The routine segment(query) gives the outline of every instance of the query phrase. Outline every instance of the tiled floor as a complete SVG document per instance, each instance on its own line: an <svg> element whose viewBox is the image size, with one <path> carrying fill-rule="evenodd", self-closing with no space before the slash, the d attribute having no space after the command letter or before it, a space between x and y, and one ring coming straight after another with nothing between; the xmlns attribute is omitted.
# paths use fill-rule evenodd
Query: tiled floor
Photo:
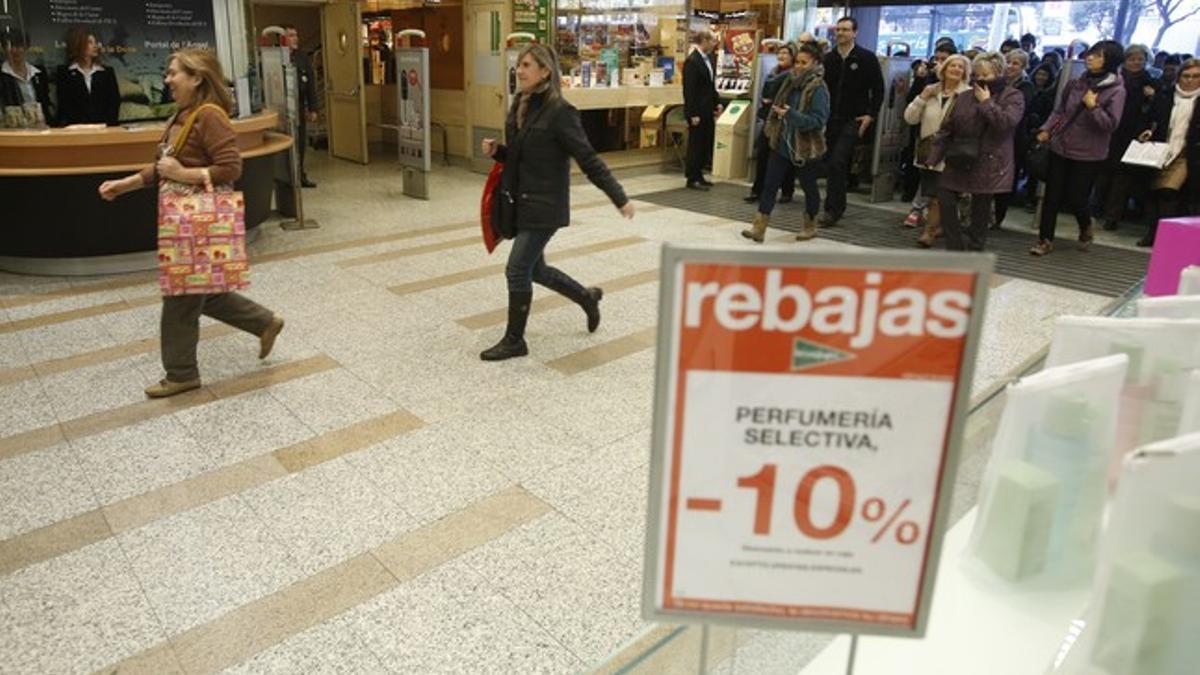
<svg viewBox="0 0 1200 675"><path fill-rule="evenodd" d="M743 246L738 224L647 204L633 222L622 221L600 193L584 182L574 187L575 225L557 234L548 258L587 283L609 283L601 329L589 336L577 307L539 301L529 325L530 358L488 365L476 357L503 332L503 253L489 257L475 240L480 175L439 166L428 203L401 197L399 170L385 163L361 167L314 158L306 210L321 229L286 233L269 222L255 244L254 284L248 295L288 318L272 358L258 362L254 337L208 327L199 352L206 389L178 402L144 402L140 388L157 378L158 303L152 274L60 279L0 275L0 673L173 672L568 673L592 667L645 628L639 612L659 247L663 241ZM991 295L974 392L986 392L1046 344L1055 315L1098 312L1109 299L1018 280L999 280ZM679 176L640 169L622 180L632 195L676 186ZM767 662L780 644L749 641L744 663ZM846 245L817 240L807 247L841 251ZM980 461L959 482L974 486Z"/></svg>

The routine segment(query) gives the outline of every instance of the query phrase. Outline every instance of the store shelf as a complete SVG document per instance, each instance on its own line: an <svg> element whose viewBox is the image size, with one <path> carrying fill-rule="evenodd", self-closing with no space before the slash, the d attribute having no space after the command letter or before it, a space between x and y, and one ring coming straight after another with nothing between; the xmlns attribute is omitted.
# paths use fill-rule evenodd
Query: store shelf
<svg viewBox="0 0 1200 675"><path fill-rule="evenodd" d="M855 675L890 675L970 672L974 675L1011 675L1015 673L1043 673L1052 662L1072 622L1083 614L1089 592L1089 584L1081 583L1070 589L1032 589L983 584L963 569L963 558L977 512L975 507L947 532L940 562L928 631L923 640L874 637L860 637L854 671ZM801 675L843 675L846 671L850 638L841 634L823 652L801 671Z"/></svg>
<svg viewBox="0 0 1200 675"><path fill-rule="evenodd" d="M646 86L597 87L584 88L578 87L563 89L563 97L579 110L589 110L636 107L643 107L653 105L678 105L683 104L682 87L669 85L652 87Z"/></svg>

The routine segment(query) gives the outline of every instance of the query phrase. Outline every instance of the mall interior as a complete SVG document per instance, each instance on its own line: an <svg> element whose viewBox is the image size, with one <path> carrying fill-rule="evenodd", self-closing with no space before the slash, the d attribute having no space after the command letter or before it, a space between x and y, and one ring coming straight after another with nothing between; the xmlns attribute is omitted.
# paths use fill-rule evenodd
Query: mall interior
<svg viewBox="0 0 1200 675"><path fill-rule="evenodd" d="M1047 90L1062 99L1099 41L1144 45L1169 117L1186 105L1190 54L1200 53L1200 0L849 4L807 0L1 0L0 148L0 673L568 673L1185 675L1200 659L1200 210L1157 219L1152 195L1120 184L1121 157L1098 173L1094 242L1077 246L1074 212L1057 213L1058 248L1034 257L1046 186L1023 175L1007 215L988 227L986 253L919 247L913 159L917 136L903 112L939 43L985 55L1030 34L1029 59L1060 61ZM188 46L215 51L235 106L229 116L242 166L231 249L252 271L241 294L285 320L272 345L204 315L199 322L197 387L168 398L146 396L163 375L170 296L179 292L163 233L181 222L168 190L144 189L109 202L99 186L156 164L178 105L163 78L172 52ZM634 209L630 219L571 162L569 227L556 230L547 261L603 292L598 329L573 302L538 285L526 308L528 356L495 362L479 356L513 325L504 278L511 243L484 247L497 218L480 200L504 198L483 139L503 139L524 46L550 45L561 63L561 95ZM777 65L779 46L807 34L835 58L844 16L856 19L855 42L880 60L885 100L851 153L848 204L840 221L804 242L804 195L777 204L762 246L742 235L761 209L751 202L765 80ZM716 36L709 70L721 104L704 187L684 178L690 132L682 79L697 34ZM113 88L104 114L72 118L71 90ZM1200 110L1180 146L1162 152L1200 154ZM1119 183L1130 195L1100 228L1102 204ZM82 58L75 37L95 37L96 59ZM761 355L780 343L782 366Z"/></svg>

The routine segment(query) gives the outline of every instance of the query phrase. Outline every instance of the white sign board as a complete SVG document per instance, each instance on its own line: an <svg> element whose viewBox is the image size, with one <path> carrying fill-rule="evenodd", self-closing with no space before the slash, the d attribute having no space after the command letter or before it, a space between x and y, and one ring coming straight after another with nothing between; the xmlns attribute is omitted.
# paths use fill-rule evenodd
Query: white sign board
<svg viewBox="0 0 1200 675"><path fill-rule="evenodd" d="M923 635L956 466L958 448L993 258L985 255L879 253L845 254L666 248L662 266L656 400L643 612L648 618L664 622L697 621L791 629L915 636Z"/></svg>

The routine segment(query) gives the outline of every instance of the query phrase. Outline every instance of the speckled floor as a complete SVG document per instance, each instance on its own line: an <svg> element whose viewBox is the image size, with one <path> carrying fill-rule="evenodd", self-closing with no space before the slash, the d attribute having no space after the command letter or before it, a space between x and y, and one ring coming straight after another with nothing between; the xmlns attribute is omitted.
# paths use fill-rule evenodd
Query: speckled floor
<svg viewBox="0 0 1200 675"><path fill-rule="evenodd" d="M643 204L636 220L625 222L586 181L573 188L575 225L556 236L549 256L586 283L619 285L605 296L601 330L589 336L577 307L540 307L530 320L531 357L501 364L481 364L476 355L503 331L492 315L504 306L503 260L475 242L481 175L438 166L429 202L403 197L399 170L385 163L362 167L313 156L310 172L321 186L304 194L320 230L285 232L269 222L255 244L253 297L289 321L271 358L258 362L256 339L206 323L199 357L206 389L176 402L145 402L140 388L160 377L156 340L159 309L152 275L98 279L0 276L0 603L0 673L95 672L578 672L596 665L647 628L639 613L653 349L644 336L656 325L658 246L665 241L743 246L738 224ZM973 392L983 394L1045 346L1055 315L1099 312L1110 299L1019 280L1001 280L992 290ZM783 643L749 637L737 673L752 665L801 658L811 640ZM638 170L622 178L632 195L676 186L679 175ZM976 486L982 461L967 464L959 483ZM580 366L583 350L610 342L614 347ZM846 245L816 240L813 250L845 249Z"/></svg>

